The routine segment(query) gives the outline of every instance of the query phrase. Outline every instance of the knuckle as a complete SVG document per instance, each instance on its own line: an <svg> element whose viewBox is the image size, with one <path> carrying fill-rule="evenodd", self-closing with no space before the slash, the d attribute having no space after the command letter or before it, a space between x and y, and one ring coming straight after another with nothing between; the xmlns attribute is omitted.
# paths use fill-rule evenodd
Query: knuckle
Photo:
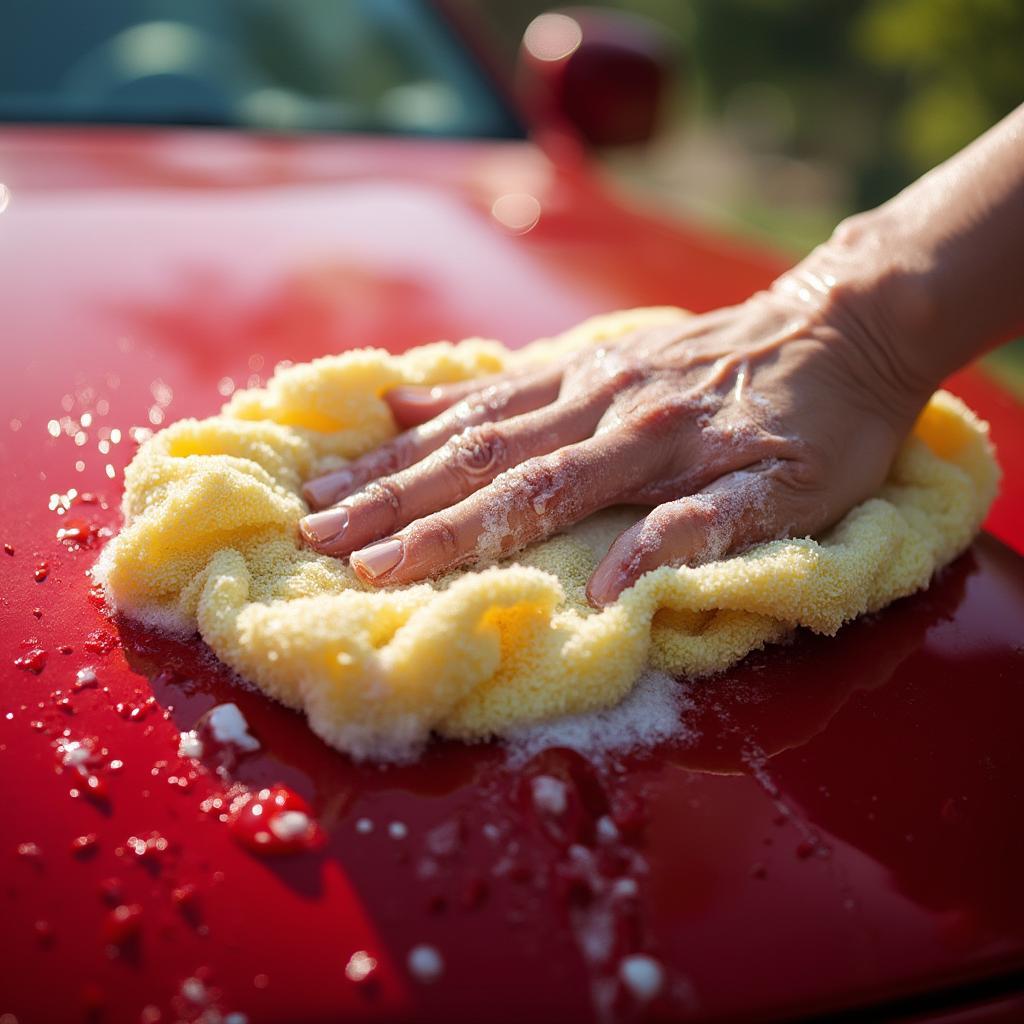
<svg viewBox="0 0 1024 1024"><path fill-rule="evenodd" d="M371 503L391 518L392 522L397 521L401 515L402 507L402 494L401 489L397 482L391 479L385 478L371 483L362 491L363 500Z"/></svg>
<svg viewBox="0 0 1024 1024"><path fill-rule="evenodd" d="M641 401L631 410L630 421L631 425L644 436L660 436L677 430L681 417L681 412L677 403L662 401L647 402Z"/></svg>
<svg viewBox="0 0 1024 1024"><path fill-rule="evenodd" d="M521 464L504 477L502 491L520 529L526 535L546 534L558 524L576 520L586 507L590 497L578 472L579 466L569 454L560 451L531 459Z"/></svg>
<svg viewBox="0 0 1024 1024"><path fill-rule="evenodd" d="M827 476L828 460L823 452L809 445L802 445L799 451L790 457L775 461L770 467L769 475L780 490L797 494L818 490L824 485Z"/></svg>
<svg viewBox="0 0 1024 1024"><path fill-rule="evenodd" d="M549 496L559 490L563 482L564 457L555 454L532 458L518 467L515 483L518 489L527 499L532 501L544 496Z"/></svg>
<svg viewBox="0 0 1024 1024"><path fill-rule="evenodd" d="M666 531L672 529L679 530L682 523L691 536L704 536L722 527L735 516L735 509L731 512L725 508L720 500L714 500L702 495L692 495L661 507L665 511L660 522Z"/></svg>
<svg viewBox="0 0 1024 1024"><path fill-rule="evenodd" d="M502 381L489 386L482 391L479 396L479 406L483 412L491 414L500 413L508 406L516 392L516 387L512 381Z"/></svg>
<svg viewBox="0 0 1024 1024"><path fill-rule="evenodd" d="M635 363L624 363L610 369L606 378L602 383L605 390L616 392L624 390L640 382L644 375L643 369Z"/></svg>
<svg viewBox="0 0 1024 1024"><path fill-rule="evenodd" d="M857 245L870 229L871 219L863 213L858 213L847 217L840 222L834 230L833 237L836 244L842 247L851 247Z"/></svg>
<svg viewBox="0 0 1024 1024"><path fill-rule="evenodd" d="M406 532L410 543L429 554L431 559L447 564L456 559L459 553L458 538L454 526L448 517L442 514L437 514L413 523Z"/></svg>
<svg viewBox="0 0 1024 1024"><path fill-rule="evenodd" d="M390 475L404 468L408 461L407 453L410 446L407 438L400 437L382 447L366 460L365 469L370 475L377 476Z"/></svg>
<svg viewBox="0 0 1024 1024"><path fill-rule="evenodd" d="M498 467L504 463L507 453L507 444L500 431L493 424L482 424L467 428L448 442L445 461L447 466L459 476L474 479L493 474Z"/></svg>

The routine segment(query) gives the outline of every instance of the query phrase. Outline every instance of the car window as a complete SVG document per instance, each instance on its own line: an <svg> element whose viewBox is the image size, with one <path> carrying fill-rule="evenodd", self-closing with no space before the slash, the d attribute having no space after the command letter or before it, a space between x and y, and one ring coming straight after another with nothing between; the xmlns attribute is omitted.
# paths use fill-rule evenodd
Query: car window
<svg viewBox="0 0 1024 1024"><path fill-rule="evenodd" d="M17 0L5 6L3 31L0 35L0 120L119 123L224 125L275 131L370 131L473 137L509 137L523 134L514 116L455 34L426 0L88 0Z"/></svg>

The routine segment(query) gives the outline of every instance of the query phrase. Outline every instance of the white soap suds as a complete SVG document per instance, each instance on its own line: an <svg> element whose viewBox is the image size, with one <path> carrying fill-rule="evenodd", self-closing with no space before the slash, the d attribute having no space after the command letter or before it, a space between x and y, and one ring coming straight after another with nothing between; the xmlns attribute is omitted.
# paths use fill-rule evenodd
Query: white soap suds
<svg viewBox="0 0 1024 1024"><path fill-rule="evenodd" d="M370 834L374 828L374 824L371 819L364 817L359 819L355 823L355 828L356 832L362 835Z"/></svg>
<svg viewBox="0 0 1024 1024"><path fill-rule="evenodd" d="M178 752L178 757L198 759L202 757L204 752L204 747L202 741L194 730L180 733Z"/></svg>
<svg viewBox="0 0 1024 1024"><path fill-rule="evenodd" d="M435 857L442 858L451 857L459 851L462 845L462 830L459 820L453 819L437 826L427 834L425 842L426 849Z"/></svg>
<svg viewBox="0 0 1024 1024"><path fill-rule="evenodd" d="M656 997L664 986L664 971L660 963L652 957L641 954L635 954L623 958L619 965L619 978L638 1000L647 1002Z"/></svg>
<svg viewBox="0 0 1024 1024"><path fill-rule="evenodd" d="M637 882L634 878L624 877L615 880L612 886L612 896L619 899L631 899L636 897L639 893L639 887Z"/></svg>
<svg viewBox="0 0 1024 1024"><path fill-rule="evenodd" d="M181 993L186 1000L196 1005L205 1005L209 1000L209 994L205 985L201 979L194 977L189 977L184 980L181 985Z"/></svg>
<svg viewBox="0 0 1024 1024"><path fill-rule="evenodd" d="M421 944L409 951L407 963L410 973L420 981L426 983L430 983L438 979L443 972L444 964L440 953L435 947L425 944Z"/></svg>
<svg viewBox="0 0 1024 1024"><path fill-rule="evenodd" d="M407 825L400 821L392 821L388 827L388 833L391 838L397 840L405 839L408 833Z"/></svg>
<svg viewBox="0 0 1024 1024"><path fill-rule="evenodd" d="M233 703L225 703L215 706L203 717L214 738L220 743L233 746L243 751L254 751L261 748L257 739L250 734L247 721L238 706Z"/></svg>
<svg viewBox="0 0 1024 1024"><path fill-rule="evenodd" d="M57 750L61 757L61 763L66 767L79 767L88 763L92 756L92 752L86 744L80 741L64 740L57 743Z"/></svg>
<svg viewBox="0 0 1024 1024"><path fill-rule="evenodd" d="M531 785L533 804L537 810L556 816L563 814L567 806L567 790L564 782L551 776L540 775L532 778Z"/></svg>
<svg viewBox="0 0 1024 1024"><path fill-rule="evenodd" d="M311 820L308 815L303 812L294 810L286 810L273 815L268 822L268 828L277 838L283 841L288 841L296 839L308 833L311 826Z"/></svg>
<svg viewBox="0 0 1024 1024"><path fill-rule="evenodd" d="M352 954L345 968L345 975L349 980L357 983L365 981L377 968L377 959L364 950L359 950Z"/></svg>
<svg viewBox="0 0 1024 1024"><path fill-rule="evenodd" d="M629 695L615 707L586 714L566 717L510 731L504 737L510 763L514 766L523 764L542 750L561 746L575 750L596 764L613 763L619 755L651 749L668 741L687 742L696 738L683 719L684 713L692 707L688 686L664 673L648 669L640 678Z"/></svg>

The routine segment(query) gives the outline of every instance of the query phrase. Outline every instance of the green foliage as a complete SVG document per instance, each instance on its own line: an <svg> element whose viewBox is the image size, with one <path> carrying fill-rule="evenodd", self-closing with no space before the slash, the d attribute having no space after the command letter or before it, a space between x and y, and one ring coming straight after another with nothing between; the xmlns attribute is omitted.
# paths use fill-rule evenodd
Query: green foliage
<svg viewBox="0 0 1024 1024"><path fill-rule="evenodd" d="M909 164L916 170L923 170L958 150L1024 99L1024 4L1014 0L872 0L854 26L853 44L873 65L898 71L903 74L903 93L897 100L892 115L896 138Z"/></svg>

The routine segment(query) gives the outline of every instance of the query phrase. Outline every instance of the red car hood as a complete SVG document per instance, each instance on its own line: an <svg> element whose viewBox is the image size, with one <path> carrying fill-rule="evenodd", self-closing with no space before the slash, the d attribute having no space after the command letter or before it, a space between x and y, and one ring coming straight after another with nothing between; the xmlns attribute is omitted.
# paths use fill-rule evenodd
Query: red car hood
<svg viewBox="0 0 1024 1024"><path fill-rule="evenodd" d="M213 412L229 389L268 375L275 363L366 344L391 348L477 334L519 343L614 307L670 303L701 309L739 300L781 268L777 260L625 208L584 168L556 167L533 145L339 139L287 140L208 132L24 129L0 133L0 177L11 193L0 223L0 302L3 336L0 527L3 566L0 758L6 769L2 903L6 916L0 1010L24 1022L79 1018L136 1021L145 1006L190 1021L208 1007L244 1011L251 1021L420 1018L453 1021L590 1018L603 998L625 1017L643 1013L585 957L586 938L564 835L546 832L496 748L436 747L421 766L385 771L356 766L316 741L297 717L239 686L197 647L107 620L88 598L88 570L105 527L116 528L121 474L132 452L128 429ZM600 778L566 750L523 770L560 775L578 796L581 817L617 814L630 854L646 862L633 909L614 919L618 952L656 955L669 981L648 1011L656 1017L759 1020L871 1004L912 1012L1010 989L1024 965L1020 743L1024 570L1018 555L986 537L923 593L828 640L802 637L694 690L689 743L631 763L627 774ZM224 699L239 703L264 747L238 767L235 778L254 787L283 781L309 799L328 836L324 850L272 864L245 852L201 805L221 784L210 771L180 783L176 734ZM973 373L955 383L994 423L1011 484L989 526L1020 546L1023 473L1019 407ZM107 797L74 799L59 743L87 736L106 748ZM431 987L409 978L404 957L420 941L442 950L446 973ZM378 958L377 984L368 990L345 978L345 963L360 948ZM140 908L138 934L124 941L105 901ZM166 856L136 857L129 839L157 832L167 840ZM487 826L499 827L515 870L500 871ZM433 835L454 822L455 849L438 855ZM75 688L76 672L95 667L99 685ZM386 834L390 820L407 826L402 842ZM70 852L72 839L95 834L96 842ZM360 817L376 823L371 836L355 832Z"/></svg>

